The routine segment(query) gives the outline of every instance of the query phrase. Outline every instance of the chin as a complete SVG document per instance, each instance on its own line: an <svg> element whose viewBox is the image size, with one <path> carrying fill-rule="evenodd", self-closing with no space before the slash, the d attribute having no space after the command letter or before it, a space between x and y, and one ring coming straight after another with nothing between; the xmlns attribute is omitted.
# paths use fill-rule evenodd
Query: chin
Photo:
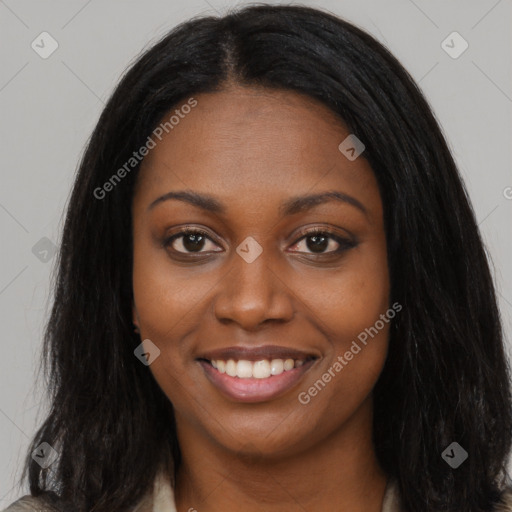
<svg viewBox="0 0 512 512"><path fill-rule="evenodd" d="M279 429L279 425L283 426L283 417L280 417L279 422L261 421L258 426L254 420L244 425L239 422L237 424L223 425L215 432L210 433L216 439L217 443L225 449L240 455L249 457L281 460L283 456L293 455L305 449L314 441L312 432L305 429L304 421L300 422L294 422L294 427L301 426L301 431L293 431L288 428Z"/></svg>

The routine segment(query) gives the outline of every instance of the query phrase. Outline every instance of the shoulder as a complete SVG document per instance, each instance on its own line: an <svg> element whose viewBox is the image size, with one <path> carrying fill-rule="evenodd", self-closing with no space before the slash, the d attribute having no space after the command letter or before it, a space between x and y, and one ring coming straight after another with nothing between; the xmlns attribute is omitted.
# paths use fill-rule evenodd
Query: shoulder
<svg viewBox="0 0 512 512"><path fill-rule="evenodd" d="M396 481L390 480L386 488L382 509L382 512L400 512L402 509L402 505ZM502 492L499 502L494 505L491 512L512 512L512 487L505 487Z"/></svg>
<svg viewBox="0 0 512 512"><path fill-rule="evenodd" d="M496 504L493 512L512 512L512 487L507 487L503 492L501 496L500 503Z"/></svg>
<svg viewBox="0 0 512 512"><path fill-rule="evenodd" d="M59 512L54 508L49 506L39 498L34 497L30 495L25 495L9 505L8 507L0 512ZM153 500L151 494L143 498L136 506L133 510L133 512L153 512ZM176 510L171 508L168 512L172 512ZM157 510L163 510L162 508Z"/></svg>
<svg viewBox="0 0 512 512"><path fill-rule="evenodd" d="M157 511L176 512L174 501L174 497L172 488L163 475L158 475L154 483L153 489L142 498L133 509L133 512L150 512ZM50 506L40 498L29 495L25 495L10 504L7 508L1 510L0 512L59 512L56 508Z"/></svg>
<svg viewBox="0 0 512 512"><path fill-rule="evenodd" d="M54 512L54 510L37 498L29 495L25 495L0 512ZM387 487L384 501L383 512L399 510L399 497L397 488L395 482L390 482ZM508 487L503 492L499 503L493 508L493 512L512 512L512 487ZM168 494L166 505L174 506L172 493L168 486L166 490ZM145 498L137 507L137 511L145 511L149 504ZM156 493L161 495L160 500L164 497L162 494L162 489L160 489L160 493ZM176 510L173 507L168 510Z"/></svg>
<svg viewBox="0 0 512 512"><path fill-rule="evenodd" d="M52 512L55 511L40 499L29 495L25 495L17 500L11 504L5 509L1 512Z"/></svg>

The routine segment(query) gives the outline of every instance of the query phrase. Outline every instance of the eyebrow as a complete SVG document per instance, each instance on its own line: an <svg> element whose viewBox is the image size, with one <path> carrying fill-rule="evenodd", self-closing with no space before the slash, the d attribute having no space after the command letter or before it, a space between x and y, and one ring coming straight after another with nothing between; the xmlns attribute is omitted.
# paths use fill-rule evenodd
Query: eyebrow
<svg viewBox="0 0 512 512"><path fill-rule="evenodd" d="M338 191L327 191L322 193L292 197L281 204L279 210L280 216L287 216L308 210L320 204L332 201L336 201L353 206L361 211L364 215L368 217L368 211L359 200L345 193ZM222 215L226 213L226 207L212 196L189 191L173 191L163 195L155 200L149 205L148 210L152 209L159 204L169 200L177 200L185 202L209 212Z"/></svg>

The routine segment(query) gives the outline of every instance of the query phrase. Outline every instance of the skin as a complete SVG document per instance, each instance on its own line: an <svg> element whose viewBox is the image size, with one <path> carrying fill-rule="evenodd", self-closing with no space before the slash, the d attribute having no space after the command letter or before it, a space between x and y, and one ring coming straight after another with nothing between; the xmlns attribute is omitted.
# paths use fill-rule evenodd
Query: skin
<svg viewBox="0 0 512 512"><path fill-rule="evenodd" d="M150 339L162 352L148 368L174 407L179 442L183 458L175 491L178 512L196 509L201 512L233 510L276 512L281 511L380 511L387 479L377 462L372 444L372 390L383 368L388 348L388 323L376 336L305 406L298 401L298 394L309 389L346 352L364 329L373 325L389 307L390 288L381 197L373 171L363 155L350 162L337 147L350 133L345 125L326 106L296 92L249 88L230 84L221 92L194 96L198 103L148 154L142 164L132 203L134 245L133 287L134 293L133 320L140 331L141 340ZM234 345L258 346L276 344L315 354L318 358L293 389L276 398L260 403L242 403L224 396L210 383L196 359L201 353ZM346 202L328 201L286 217L279 216L279 205L294 196L337 190L360 201L367 213ZM214 214L182 201L166 200L149 209L149 205L163 194L181 189L212 195L227 208L224 214ZM358 242L336 256L337 242L331 237L319 254L313 250L301 230L315 227L330 228L340 237ZM183 245L186 235L165 246L164 241L187 225L205 230L210 238L201 246L199 259ZM250 235L264 250L256 260L248 264L235 250Z"/></svg>

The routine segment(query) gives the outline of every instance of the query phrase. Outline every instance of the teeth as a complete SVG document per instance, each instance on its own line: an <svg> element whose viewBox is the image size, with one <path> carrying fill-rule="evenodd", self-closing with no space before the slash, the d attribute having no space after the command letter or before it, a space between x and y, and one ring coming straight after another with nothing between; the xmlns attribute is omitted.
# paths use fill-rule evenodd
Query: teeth
<svg viewBox="0 0 512 512"><path fill-rule="evenodd" d="M232 377L234 377L236 376L236 372L237 366L235 361L233 360L228 360L226 363L226 368L225 366L226 374Z"/></svg>
<svg viewBox="0 0 512 512"><path fill-rule="evenodd" d="M252 377L257 378L267 378L271 376L271 369L270 364L267 360L258 361L252 364Z"/></svg>
<svg viewBox="0 0 512 512"><path fill-rule="evenodd" d="M304 360L295 360L291 359L278 359L253 361L245 360L240 360L236 361L232 359L226 361L222 360L214 360L210 361L211 365L221 373L225 373L231 377L246 378L253 378L262 379L281 374L285 371L289 371L304 365Z"/></svg>
<svg viewBox="0 0 512 512"><path fill-rule="evenodd" d="M294 368L295 363L293 359L286 359L284 362L284 370L290 370Z"/></svg>
<svg viewBox="0 0 512 512"><path fill-rule="evenodd" d="M250 361L244 360L239 360L236 365L236 375L240 378L251 378L253 373L253 365Z"/></svg>
<svg viewBox="0 0 512 512"><path fill-rule="evenodd" d="M281 359L273 359L270 364L271 372L272 375L278 375L284 372L284 361Z"/></svg>

